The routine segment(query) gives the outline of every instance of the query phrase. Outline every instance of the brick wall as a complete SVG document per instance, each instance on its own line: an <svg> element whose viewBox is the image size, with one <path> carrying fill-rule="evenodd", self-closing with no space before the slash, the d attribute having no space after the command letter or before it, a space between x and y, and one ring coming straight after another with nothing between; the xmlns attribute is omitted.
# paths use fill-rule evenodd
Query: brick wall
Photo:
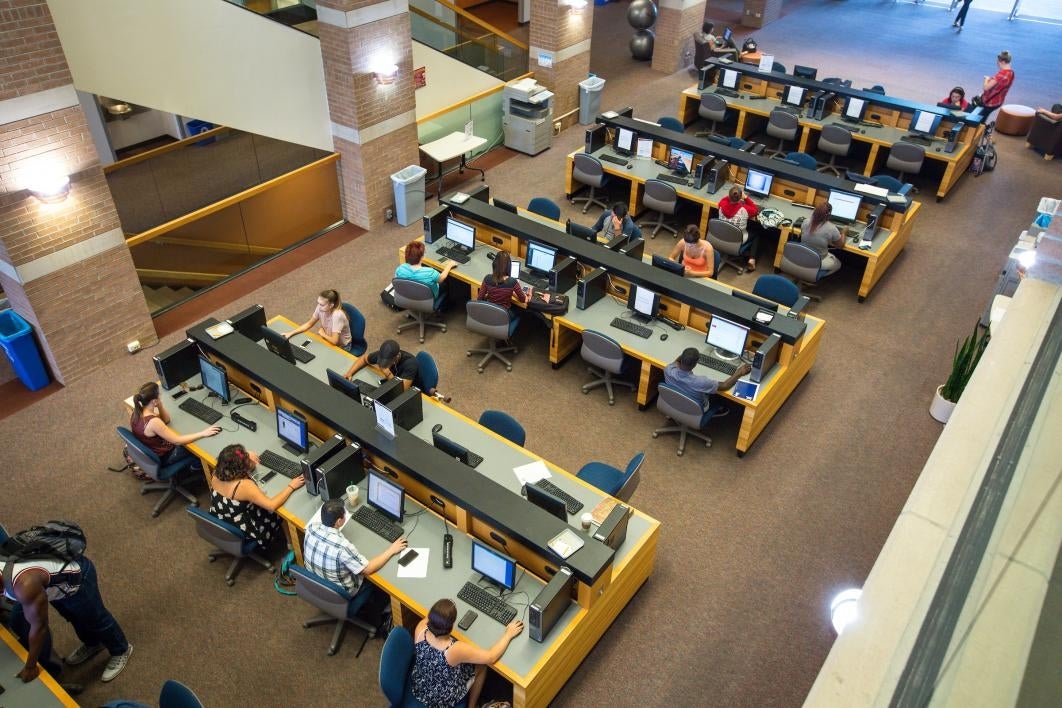
<svg viewBox="0 0 1062 708"><path fill-rule="evenodd" d="M26 95L73 83L49 10L45 0L0 0L0 100Z"/></svg>
<svg viewBox="0 0 1062 708"><path fill-rule="evenodd" d="M393 189L390 174L405 166L419 164L419 152L417 146L417 130L415 124L410 124L360 146L337 137L333 141L340 156L341 197L346 218L353 223L376 226L384 222L386 209L394 205Z"/></svg>
<svg viewBox="0 0 1062 708"><path fill-rule="evenodd" d="M551 69L545 69L541 67L534 67L536 80L554 91L554 116L560 116L579 107L578 83L588 76L590 61L590 52L585 52L564 61L555 63ZM579 119L577 114L563 121L563 127L567 127Z"/></svg>
<svg viewBox="0 0 1062 708"><path fill-rule="evenodd" d="M581 12L575 12L560 6L558 0L532 0L529 42L532 46L558 54L589 39L592 33L593 7L592 3ZM554 117L579 109L578 83L588 76L590 61L590 54L588 45L586 50L562 60L554 59L554 67L546 68L537 65L537 56L531 56L530 67L535 73L536 80L554 91ZM564 129L578 121L577 113L560 121Z"/></svg>
<svg viewBox="0 0 1062 708"><path fill-rule="evenodd" d="M691 39L694 32L699 31L705 15L705 4L701 3L682 10L670 8L661 8L654 30L656 36L652 61L652 69L670 74L689 65L693 57L684 56L685 51L692 47Z"/></svg>

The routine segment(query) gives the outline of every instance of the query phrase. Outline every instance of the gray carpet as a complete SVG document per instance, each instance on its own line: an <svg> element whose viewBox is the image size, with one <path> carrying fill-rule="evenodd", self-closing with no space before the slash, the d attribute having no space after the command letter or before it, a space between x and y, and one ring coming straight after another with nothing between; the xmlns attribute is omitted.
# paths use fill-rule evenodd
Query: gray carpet
<svg viewBox="0 0 1062 708"><path fill-rule="evenodd" d="M480 376L463 351L482 342L463 328L463 313L451 312L448 333L431 332L425 344L441 364L443 386L458 411L475 418L486 408L506 409L527 427L529 448L573 472L590 459L622 465L639 449L648 454L635 505L663 522L655 573L557 698L557 705L645 705L792 706L801 703L834 639L826 611L833 592L863 582L941 429L926 413L934 389L946 375L955 341L970 329L984 306L1006 254L1044 192L1059 189L1059 166L1025 149L1021 138L999 137L1000 168L962 183L941 205L928 196L908 248L863 305L855 302L860 266L852 260L818 289L825 301L813 311L828 322L817 364L744 460L733 455L738 422L734 415L714 426L711 450L691 444L684 458L675 457L675 437L650 438L662 419L654 410L639 412L626 392L609 408L603 392L578 393L586 372L577 358L556 371L548 366L546 331L533 320L522 324L512 373L493 364ZM96 681L103 659L67 673L90 684L82 703L93 706L119 696L151 701L167 677L192 685L208 706L276 704L282 696L303 704L382 705L376 679L381 642L371 642L357 660L355 631L336 657L325 656L331 630L301 628L312 608L274 592L266 574L248 565L232 589L224 586L222 565L206 563L207 548L177 504L154 521L133 480L106 472L120 450L112 427L127 420L120 401L153 375L148 351L117 363L0 423L0 463L6 475L0 522L17 529L47 518L74 518L85 527L107 600L137 649L126 672L111 685ZM1059 46L1059 30L978 18L954 36L941 9L882 1L866 4L809 1L755 36L785 64L800 63L883 83L894 92L932 101L957 82L969 86L991 68L996 49L1013 49L1018 80L1011 100L1035 105L1059 100L1058 75L1048 66L1047 47ZM370 343L391 336L399 317L381 306L376 296L396 263L397 248L419 230L386 225L217 310L222 317L257 301L271 314L308 317L318 289L335 286L367 315ZM653 118L673 111L689 76L660 77L625 56L623 4L596 9L593 67L607 78L605 105L634 104L638 115ZM493 194L520 204L537 195L563 202L564 157L581 142L580 130L568 130L540 157L517 156L487 172ZM875 26L904 27L887 35L904 49L859 37ZM65 652L76 646L68 626L56 621L57 646ZM750 289L757 274L736 277L731 270L722 279ZM662 252L674 242L662 233L649 247ZM413 334L398 338L412 351L418 348ZM590 221L575 210L565 203L565 215Z"/></svg>

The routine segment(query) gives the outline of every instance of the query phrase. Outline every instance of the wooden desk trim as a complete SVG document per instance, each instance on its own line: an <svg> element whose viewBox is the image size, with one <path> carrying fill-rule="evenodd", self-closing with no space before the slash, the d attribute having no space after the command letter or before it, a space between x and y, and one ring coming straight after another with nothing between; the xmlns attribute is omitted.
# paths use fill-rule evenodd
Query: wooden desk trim
<svg viewBox="0 0 1062 708"><path fill-rule="evenodd" d="M79 708L79 705L45 669L39 666L41 672L37 678L55 697L61 704L70 708ZM0 638L23 663L27 660L28 652L19 643L13 633L5 625L0 625ZM9 678L5 678L5 682L10 683L21 680L14 676ZM0 696L0 705L6 705L4 699Z"/></svg>

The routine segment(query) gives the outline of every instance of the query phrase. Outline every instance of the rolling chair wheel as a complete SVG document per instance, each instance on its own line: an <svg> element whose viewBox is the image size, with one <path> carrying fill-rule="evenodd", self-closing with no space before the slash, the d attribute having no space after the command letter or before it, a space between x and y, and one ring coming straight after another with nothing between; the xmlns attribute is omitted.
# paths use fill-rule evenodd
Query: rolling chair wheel
<svg viewBox="0 0 1062 708"><path fill-rule="evenodd" d="M511 372L512 368L511 364L506 366L506 371Z"/></svg>
<svg viewBox="0 0 1062 708"><path fill-rule="evenodd" d="M608 402L609 405L612 406L614 405L614 399L610 399Z"/></svg>
<svg viewBox="0 0 1062 708"><path fill-rule="evenodd" d="M470 350L468 351L466 351L466 356L469 357L472 355L472 351Z"/></svg>
<svg viewBox="0 0 1062 708"><path fill-rule="evenodd" d="M303 625L304 629L308 629L310 626L308 622L304 622Z"/></svg>
<svg viewBox="0 0 1062 708"><path fill-rule="evenodd" d="M706 449L707 448L710 448L712 444L711 441L707 441L705 444Z"/></svg>
<svg viewBox="0 0 1062 708"><path fill-rule="evenodd" d="M422 344L424 342L424 338L422 337L420 338L418 338L419 343L421 343Z"/></svg>
<svg viewBox="0 0 1062 708"><path fill-rule="evenodd" d="M399 329L397 329L395 330L396 334L401 334L401 330Z"/></svg>
<svg viewBox="0 0 1062 708"><path fill-rule="evenodd" d="M213 556L208 556L208 562L213 563L217 560L217 557Z"/></svg>
<svg viewBox="0 0 1062 708"><path fill-rule="evenodd" d="M477 369L478 373L482 374L484 370L482 367L477 367Z"/></svg>
<svg viewBox="0 0 1062 708"><path fill-rule="evenodd" d="M582 388L582 393L585 395L589 394L589 389L585 388Z"/></svg>
<svg viewBox="0 0 1062 708"><path fill-rule="evenodd" d="M153 511L151 514L152 518L156 518L159 516L159 512L157 511Z"/></svg>
<svg viewBox="0 0 1062 708"><path fill-rule="evenodd" d="M234 585L235 581L234 579L228 579L227 578L226 583L229 587L232 587Z"/></svg>
<svg viewBox="0 0 1062 708"><path fill-rule="evenodd" d="M444 326L440 328L441 333L442 331L444 334L447 330L446 326Z"/></svg>
<svg viewBox="0 0 1062 708"><path fill-rule="evenodd" d="M327 652L328 657L329 656L334 656L336 652L336 651L330 648Z"/></svg>
<svg viewBox="0 0 1062 708"><path fill-rule="evenodd" d="M677 456L682 456L684 451L682 450L678 450L677 452Z"/></svg>
<svg viewBox="0 0 1062 708"><path fill-rule="evenodd" d="M654 439L658 437L659 434L657 432L653 432L652 435L652 436Z"/></svg>

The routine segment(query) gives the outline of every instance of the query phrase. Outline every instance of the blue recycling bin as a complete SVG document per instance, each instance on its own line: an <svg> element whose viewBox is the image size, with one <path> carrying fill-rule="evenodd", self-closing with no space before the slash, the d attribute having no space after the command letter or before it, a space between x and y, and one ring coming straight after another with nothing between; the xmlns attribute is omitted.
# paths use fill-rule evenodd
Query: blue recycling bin
<svg viewBox="0 0 1062 708"><path fill-rule="evenodd" d="M189 135L192 136L214 129L215 125L209 122L197 119L187 120L186 125ZM211 136L203 140L195 142L194 145L199 146L204 146L215 142L215 137Z"/></svg>
<svg viewBox="0 0 1062 708"><path fill-rule="evenodd" d="M38 390L48 385L50 378L35 341L33 331L28 322L11 309L0 312L0 345L4 350L15 372L24 385L32 391Z"/></svg>

